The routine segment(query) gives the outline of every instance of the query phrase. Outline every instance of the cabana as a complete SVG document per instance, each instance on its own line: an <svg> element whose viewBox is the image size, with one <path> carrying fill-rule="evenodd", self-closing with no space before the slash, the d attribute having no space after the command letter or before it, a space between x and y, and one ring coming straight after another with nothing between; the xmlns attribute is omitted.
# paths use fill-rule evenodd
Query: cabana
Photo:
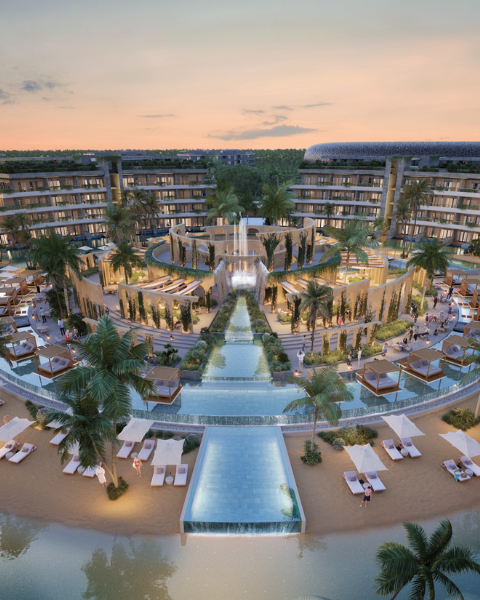
<svg viewBox="0 0 480 600"><path fill-rule="evenodd" d="M16 333L17 331L17 326L15 321L13 317L9 316L5 316L7 317L0 317L0 328L5 330L4 335L12 335Z"/></svg>
<svg viewBox="0 0 480 600"><path fill-rule="evenodd" d="M23 271L17 275L17 277L26 279L27 286L34 287L42 283L44 277L41 270L37 270L33 271Z"/></svg>
<svg viewBox="0 0 480 600"><path fill-rule="evenodd" d="M182 388L180 384L180 373L179 369L161 366L155 366L145 375L145 379L153 382L157 389L157 393L151 396L146 397L146 401L149 402L172 404L178 394Z"/></svg>
<svg viewBox="0 0 480 600"><path fill-rule="evenodd" d="M468 304L471 308L477 308L479 304L478 299L479 295L477 289L475 289L473 293L473 297L472 298Z"/></svg>
<svg viewBox="0 0 480 600"><path fill-rule="evenodd" d="M460 269L448 269L444 279L444 283L449 286L460 286L462 279L468 279L468 271Z"/></svg>
<svg viewBox="0 0 480 600"><path fill-rule="evenodd" d="M477 321L473 320L469 322L465 325L465 326L463 334L463 337L470 337L477 338L480 332L480 321Z"/></svg>
<svg viewBox="0 0 480 600"><path fill-rule="evenodd" d="M17 288L17 294L22 295L26 295L29 293L27 281L26 277L20 276L16 276L18 277L11 278L6 281L6 285Z"/></svg>
<svg viewBox="0 0 480 600"><path fill-rule="evenodd" d="M18 294L20 288L16 287L0 287L0 294L6 297L10 297L11 304L15 305L19 303Z"/></svg>
<svg viewBox="0 0 480 600"><path fill-rule="evenodd" d="M365 363L362 371L357 374L357 381L377 396L390 393L396 392L401 390L399 385L401 373L401 368L385 359L367 363ZM388 376L387 373L398 373L398 381Z"/></svg>
<svg viewBox="0 0 480 600"><path fill-rule="evenodd" d="M13 316L14 312L11 305L10 299L9 295L4 297L0 297L0 317L11 316Z"/></svg>
<svg viewBox="0 0 480 600"><path fill-rule="evenodd" d="M430 348L426 348L409 353L408 362L406 365L406 370L409 374L426 382L434 381L444 377L445 357L443 352ZM443 361L442 367L430 364L438 360Z"/></svg>
<svg viewBox="0 0 480 600"><path fill-rule="evenodd" d="M462 297L471 296L479 289L480 283L480 278L476 277L471 277L470 280L463 278L459 289L457 292L458 295Z"/></svg>
<svg viewBox="0 0 480 600"><path fill-rule="evenodd" d="M37 349L37 344L35 336L33 333L21 332L17 332L11 336L11 340L8 342L7 347L12 360L19 360L34 354Z"/></svg>
<svg viewBox="0 0 480 600"><path fill-rule="evenodd" d="M49 345L44 348L40 348L35 355L37 366L36 374L46 377L50 379L67 370L73 367L74 363L69 349L58 345ZM41 363L39 358L45 358L48 362Z"/></svg>
<svg viewBox="0 0 480 600"><path fill-rule="evenodd" d="M467 358L466 352L469 347L469 342L467 338L457 335L453 335L444 340L442 346L441 350L445 355L447 361L464 366ZM474 353L472 348L472 354Z"/></svg>

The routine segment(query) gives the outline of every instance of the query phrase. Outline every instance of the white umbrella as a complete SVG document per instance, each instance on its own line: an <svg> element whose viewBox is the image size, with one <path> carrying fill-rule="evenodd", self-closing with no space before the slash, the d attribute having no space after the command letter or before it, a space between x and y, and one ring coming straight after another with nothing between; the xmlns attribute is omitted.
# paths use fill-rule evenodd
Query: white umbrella
<svg viewBox="0 0 480 600"><path fill-rule="evenodd" d="M480 444L476 441L471 438L462 431L458 430L457 432L450 432L446 434L438 434L452 444L456 448L465 456L469 458L480 455Z"/></svg>
<svg viewBox="0 0 480 600"><path fill-rule="evenodd" d="M381 461L369 444L365 445L344 446L344 448L348 453L355 465L357 470L361 473L372 471L388 470Z"/></svg>
<svg viewBox="0 0 480 600"><path fill-rule="evenodd" d="M400 439L407 437L412 437L416 436L425 435L424 433L419 430L413 422L409 420L405 413L399 416L395 415L387 416L382 416L383 420L393 429Z"/></svg>
<svg viewBox="0 0 480 600"><path fill-rule="evenodd" d="M185 439L177 440L169 439L171 440L158 440L156 450L151 465L177 465L181 464L184 443Z"/></svg>
<svg viewBox="0 0 480 600"><path fill-rule="evenodd" d="M117 436L120 440L136 442L141 442L145 435L149 430L154 421L152 420L140 419L136 419L132 418L126 426L118 436Z"/></svg>
<svg viewBox="0 0 480 600"><path fill-rule="evenodd" d="M58 421L52 421L46 425L48 426L46 427L57 429L64 426ZM72 416L73 414L73 412L71 408L67 408L66 413Z"/></svg>
<svg viewBox="0 0 480 600"><path fill-rule="evenodd" d="M0 428L0 441L8 442L27 428L36 421L30 421L27 419L21 419L15 416L12 420Z"/></svg>

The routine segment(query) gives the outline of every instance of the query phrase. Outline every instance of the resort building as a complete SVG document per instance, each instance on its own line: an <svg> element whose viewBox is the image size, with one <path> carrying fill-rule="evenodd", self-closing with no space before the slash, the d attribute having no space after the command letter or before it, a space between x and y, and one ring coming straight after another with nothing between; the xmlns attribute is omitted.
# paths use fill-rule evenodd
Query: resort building
<svg viewBox="0 0 480 600"><path fill-rule="evenodd" d="M356 217L365 217L370 222L381 216L387 223L386 238L398 238L414 236L415 241L425 236L441 239L447 244L459 246L468 245L480 232L480 142L400 142L356 143L320 143L311 147L305 152L305 161L312 163L311 167L299 169L301 180L292 187L298 197L296 205L298 216L308 216L316 219L317 227L323 227L328 223L341 228L344 221ZM405 188L412 180L428 179L431 183L431 193L427 204L422 206L414 231L412 222L404 233L394 214ZM335 208L325 212L327 202Z"/></svg>

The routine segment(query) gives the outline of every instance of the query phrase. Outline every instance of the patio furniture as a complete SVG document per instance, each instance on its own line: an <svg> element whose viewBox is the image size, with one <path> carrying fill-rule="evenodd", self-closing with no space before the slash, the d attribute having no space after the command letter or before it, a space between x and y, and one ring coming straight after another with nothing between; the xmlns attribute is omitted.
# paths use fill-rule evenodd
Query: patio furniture
<svg viewBox="0 0 480 600"><path fill-rule="evenodd" d="M32 355L37 351L37 344L35 336L33 333L23 332L16 332L11 338L7 345L11 360L16 361Z"/></svg>
<svg viewBox="0 0 480 600"><path fill-rule="evenodd" d="M11 304L15 305L19 303L18 293L21 289L15 286L6 286L4 287L0 287L0 294L10 298Z"/></svg>
<svg viewBox="0 0 480 600"><path fill-rule="evenodd" d="M430 348L425 348L420 350L411 352L408 358L408 362L406 365L406 371L410 374L426 382L430 382L444 377L445 355L443 352ZM442 363L442 367L431 364L438 360Z"/></svg>
<svg viewBox="0 0 480 600"><path fill-rule="evenodd" d="M79 455L74 455L71 460L66 466L63 470L63 473L73 475L77 470L80 465Z"/></svg>
<svg viewBox="0 0 480 600"><path fill-rule="evenodd" d="M0 317L12 316L14 315L14 311L11 304L10 298L7 296L3 297L0 297Z"/></svg>
<svg viewBox="0 0 480 600"><path fill-rule="evenodd" d="M377 396L383 394L396 392L400 390L399 383L400 382L401 370L398 366L385 359L364 364L363 370L357 374L357 381ZM386 373L398 373L398 380L391 378Z"/></svg>
<svg viewBox="0 0 480 600"><path fill-rule="evenodd" d="M18 332L17 327L17 326L15 321L13 317L9 316L5 316L0 318L0 329L4 329L4 335L12 335Z"/></svg>
<svg viewBox="0 0 480 600"><path fill-rule="evenodd" d="M467 279L468 277L468 271L461 269L448 269L446 272L445 277L443 282L448 286L459 286L464 278Z"/></svg>
<svg viewBox="0 0 480 600"><path fill-rule="evenodd" d="M464 466L466 471L470 470L472 475L474 475L478 477L480 477L480 468L477 464L473 462L471 458L464 456L462 456L459 461ZM470 473L466 473L469 474L470 476Z"/></svg>
<svg viewBox="0 0 480 600"><path fill-rule="evenodd" d="M466 353L469 348L469 342L467 338L457 335L453 335L444 340L442 346L442 351L445 355L447 361L456 364L465 365L467 357ZM474 352L471 347L472 353Z"/></svg>
<svg viewBox="0 0 480 600"><path fill-rule="evenodd" d="M138 455L139 459L143 461L147 461L155 447L155 440L151 439L146 439L148 440L145 440L142 448L139 454Z"/></svg>
<svg viewBox="0 0 480 600"><path fill-rule="evenodd" d="M145 379L153 382L156 388L157 392L151 395L146 397L146 401L149 402L172 404L182 388L180 381L180 373L179 369L160 366L155 366L145 375Z"/></svg>
<svg viewBox="0 0 480 600"><path fill-rule="evenodd" d="M377 474L376 471L371 471L369 472L365 472L364 475L367 480L372 487L375 492L380 491L385 491L386 489L385 485L382 483Z"/></svg>
<svg viewBox="0 0 480 600"><path fill-rule="evenodd" d="M8 441L0 450L0 459L4 458L6 455L9 459L8 455L9 453L13 456L13 452L19 445L19 443L12 439L12 440Z"/></svg>
<svg viewBox="0 0 480 600"><path fill-rule="evenodd" d="M469 322L468 322L465 326L463 334L463 337L467 338L469 337L473 337L477 338L480 334L480 321L477 321L473 320Z"/></svg>
<svg viewBox="0 0 480 600"><path fill-rule="evenodd" d="M9 462L15 463L17 464L21 462L29 455L38 448L36 448L36 447L31 444L25 442L22 448L22 449L9 459L8 458Z"/></svg>
<svg viewBox="0 0 480 600"><path fill-rule="evenodd" d="M400 439L400 444L408 453L412 458L421 457L421 453L418 450L413 444L410 437L405 437Z"/></svg>
<svg viewBox="0 0 480 600"><path fill-rule="evenodd" d="M128 441L125 441L122 447L118 453L117 454L117 458L122 458L127 459L132 451L134 446L135 446L135 442L126 440Z"/></svg>
<svg viewBox="0 0 480 600"><path fill-rule="evenodd" d="M457 466L453 460L448 460L441 463L442 467L453 476L455 477L455 472L458 468ZM457 480L462 482L470 479L470 476L469 476L465 473L463 477L462 476L463 471Z"/></svg>
<svg viewBox="0 0 480 600"><path fill-rule="evenodd" d="M393 461L394 460L400 460L404 458L400 452L397 449L392 439L389 440L381 441L381 445Z"/></svg>
<svg viewBox="0 0 480 600"><path fill-rule="evenodd" d="M155 487L159 486L163 486L165 479L166 469L166 465L158 465L154 467L154 473L152 477L151 484L151 486Z"/></svg>
<svg viewBox="0 0 480 600"><path fill-rule="evenodd" d="M188 473L188 465L186 464L181 464L176 466L176 472L175 477L174 486L186 486Z"/></svg>
<svg viewBox="0 0 480 600"><path fill-rule="evenodd" d="M38 350L35 355L37 366L36 374L52 379L61 373L63 373L74 366L74 362L72 358L70 350L68 348L53 344ZM42 363L40 362L40 358L45 358L49 362Z"/></svg>
<svg viewBox="0 0 480 600"><path fill-rule="evenodd" d="M344 472L343 477L349 487L352 494L364 494L364 489L360 483L357 477L356 472Z"/></svg>

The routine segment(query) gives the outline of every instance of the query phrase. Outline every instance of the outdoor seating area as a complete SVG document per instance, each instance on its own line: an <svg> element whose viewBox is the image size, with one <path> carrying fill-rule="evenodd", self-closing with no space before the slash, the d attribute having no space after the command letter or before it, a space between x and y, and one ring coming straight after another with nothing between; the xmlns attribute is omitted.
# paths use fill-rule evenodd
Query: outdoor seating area
<svg viewBox="0 0 480 600"><path fill-rule="evenodd" d="M461 269L447 269L443 283L448 286L460 286L463 279L468 279L468 271Z"/></svg>
<svg viewBox="0 0 480 600"><path fill-rule="evenodd" d="M7 347L8 348L11 360L17 361L33 355L37 350L37 342L33 332L17 332L12 335Z"/></svg>
<svg viewBox="0 0 480 600"><path fill-rule="evenodd" d="M20 288L8 286L3 286L5 287L0 287L0 297L6 297L10 298L11 305L15 305L19 303L18 293L20 289Z"/></svg>
<svg viewBox="0 0 480 600"><path fill-rule="evenodd" d="M445 360L445 355L443 352L430 348L425 348L420 350L411 352L408 358L408 362L403 361L401 364L405 366L406 370L409 374L422 380L428 382L434 381L445 376L444 372ZM441 366L433 365L437 360Z"/></svg>
<svg viewBox="0 0 480 600"><path fill-rule="evenodd" d="M49 378L53 378L73 367L74 363L69 349L58 345L50 345L43 348L40 348L35 355L37 366L36 374ZM41 362L41 359L46 359L46 362Z"/></svg>
<svg viewBox="0 0 480 600"><path fill-rule="evenodd" d="M172 404L176 397L182 388L180 381L180 373L179 369L160 366L155 366L145 376L146 381L147 380L153 381L157 391L154 395L151 395L146 398L147 403L148 402Z"/></svg>
<svg viewBox="0 0 480 600"><path fill-rule="evenodd" d="M0 297L0 317L10 316L14 316L14 311L11 304L10 297L6 296L2 297Z"/></svg>
<svg viewBox="0 0 480 600"><path fill-rule="evenodd" d="M480 334L480 321L478 321L472 320L466 324L463 333L463 337L465 338L472 337L476 339L477 339Z"/></svg>
<svg viewBox="0 0 480 600"><path fill-rule="evenodd" d="M454 335L444 339L441 350L445 355L446 361L463 366L467 363L467 357L468 359L467 351L470 347L473 355L473 350L470 346L467 338L458 335Z"/></svg>
<svg viewBox="0 0 480 600"><path fill-rule="evenodd" d="M14 335L17 331L17 326L15 321L13 317L8 316L6 317L1 317L0 320L0 327L3 331L3 335Z"/></svg>
<svg viewBox="0 0 480 600"><path fill-rule="evenodd" d="M401 373L401 368L385 359L367 363L365 363L362 371L357 374L357 381L377 396L390 393L396 392L401 389L399 385ZM398 380L395 375L395 379L389 376L388 373L398 373Z"/></svg>
<svg viewBox="0 0 480 600"><path fill-rule="evenodd" d="M480 278L476 277L471 277L467 282L467 279L462 279L460 286L456 293L459 296L463 298L467 297L472 296L480 289Z"/></svg>

